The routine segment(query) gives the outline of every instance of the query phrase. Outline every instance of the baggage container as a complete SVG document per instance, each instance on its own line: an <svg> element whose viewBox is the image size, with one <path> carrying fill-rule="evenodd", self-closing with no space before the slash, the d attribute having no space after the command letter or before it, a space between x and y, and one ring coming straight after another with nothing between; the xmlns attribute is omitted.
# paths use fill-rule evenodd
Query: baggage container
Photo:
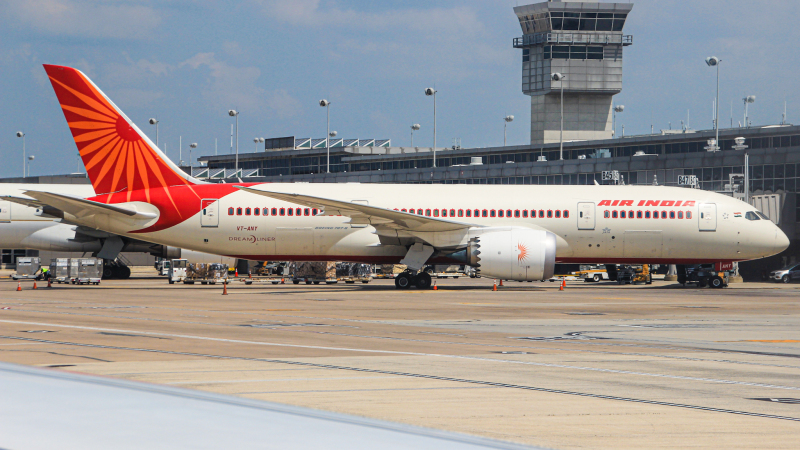
<svg viewBox="0 0 800 450"><path fill-rule="evenodd" d="M72 258L77 261L76 265L70 265L71 269L77 266L77 276L74 280L74 284L92 284L99 285L102 277L103 269L103 259L99 258Z"/></svg>
<svg viewBox="0 0 800 450"><path fill-rule="evenodd" d="M50 278L54 281L58 283L68 283L70 280L70 275L69 271L70 267L70 258L56 258L51 261L50 266Z"/></svg>
<svg viewBox="0 0 800 450"><path fill-rule="evenodd" d="M12 275L12 279L16 280L25 279L36 279L40 268L40 257L18 257L16 265L16 272Z"/></svg>

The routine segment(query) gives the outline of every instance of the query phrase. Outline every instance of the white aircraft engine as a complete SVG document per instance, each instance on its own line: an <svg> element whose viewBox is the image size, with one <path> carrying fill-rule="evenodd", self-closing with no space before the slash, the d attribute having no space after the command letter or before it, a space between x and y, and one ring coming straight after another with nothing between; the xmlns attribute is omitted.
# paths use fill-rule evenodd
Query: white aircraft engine
<svg viewBox="0 0 800 450"><path fill-rule="evenodd" d="M480 276L505 280L526 281L547 280L555 274L556 237L553 233L543 230L536 230L519 227L510 227L494 231L490 231L483 233L471 242L467 252L470 265L478 268Z"/></svg>

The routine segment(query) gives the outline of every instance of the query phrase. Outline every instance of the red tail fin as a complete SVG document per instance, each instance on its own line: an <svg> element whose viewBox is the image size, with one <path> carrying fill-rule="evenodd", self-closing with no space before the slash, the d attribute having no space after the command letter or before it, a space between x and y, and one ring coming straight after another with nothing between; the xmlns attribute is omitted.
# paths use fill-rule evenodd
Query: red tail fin
<svg viewBox="0 0 800 450"><path fill-rule="evenodd" d="M176 166L152 143L92 81L77 69L62 66L44 65L73 136L90 179L97 195L127 192L130 200L130 191L145 190L149 196L149 189L173 186L197 184L197 180L187 175Z"/></svg>

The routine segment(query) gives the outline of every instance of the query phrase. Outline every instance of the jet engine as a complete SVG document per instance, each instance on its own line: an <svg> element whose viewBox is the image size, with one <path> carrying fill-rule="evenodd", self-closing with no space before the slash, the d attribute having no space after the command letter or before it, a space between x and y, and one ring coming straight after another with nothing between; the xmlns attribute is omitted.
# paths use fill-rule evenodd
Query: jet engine
<svg viewBox="0 0 800 450"><path fill-rule="evenodd" d="M512 227L493 231L489 230L472 239L466 252L466 256L468 264L477 268L480 275L485 277L519 281L532 281L549 279L554 275L556 251L556 236L548 231L531 229L519 227Z"/></svg>

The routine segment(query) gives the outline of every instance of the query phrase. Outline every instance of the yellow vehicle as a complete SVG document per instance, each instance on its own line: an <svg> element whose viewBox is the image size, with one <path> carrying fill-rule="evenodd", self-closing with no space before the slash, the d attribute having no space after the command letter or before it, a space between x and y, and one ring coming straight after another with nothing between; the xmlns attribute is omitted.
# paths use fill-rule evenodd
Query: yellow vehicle
<svg viewBox="0 0 800 450"><path fill-rule="evenodd" d="M649 265L645 264L640 266L623 266L618 269L617 277L617 281L619 285L628 284L636 284L638 281L646 284L652 284L652 275L650 274Z"/></svg>

